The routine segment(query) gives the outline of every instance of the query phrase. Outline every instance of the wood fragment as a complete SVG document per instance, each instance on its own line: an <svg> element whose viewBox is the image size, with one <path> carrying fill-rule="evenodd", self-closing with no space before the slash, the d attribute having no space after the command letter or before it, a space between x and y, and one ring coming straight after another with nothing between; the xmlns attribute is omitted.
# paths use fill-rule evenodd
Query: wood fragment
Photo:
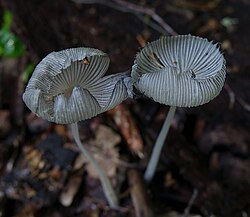
<svg viewBox="0 0 250 217"><path fill-rule="evenodd" d="M140 46L140 47L144 47L146 45L146 41L142 35L140 34L139 33L136 37L137 40Z"/></svg>
<svg viewBox="0 0 250 217"><path fill-rule="evenodd" d="M111 115L120 131L126 142L131 152L138 156L138 157L143 158L143 142L138 128L132 116L131 112L130 112L125 104L120 104L113 109L107 112Z"/></svg>
<svg viewBox="0 0 250 217"><path fill-rule="evenodd" d="M71 176L68 182L60 195L59 200L62 205L66 207L69 207L72 203L77 193L78 192L81 185L83 176L82 175L82 170L78 170L76 173Z"/></svg>
<svg viewBox="0 0 250 217"><path fill-rule="evenodd" d="M153 213L147 192L146 193L147 190L144 183L142 176L138 170L134 169L130 169L128 172L128 180L130 188L130 192L134 207L136 217L152 217L154 216Z"/></svg>

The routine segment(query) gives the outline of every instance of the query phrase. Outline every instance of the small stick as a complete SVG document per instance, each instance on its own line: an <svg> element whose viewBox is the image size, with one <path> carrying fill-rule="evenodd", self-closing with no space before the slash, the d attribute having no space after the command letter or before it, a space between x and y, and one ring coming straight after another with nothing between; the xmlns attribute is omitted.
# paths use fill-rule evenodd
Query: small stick
<svg viewBox="0 0 250 217"><path fill-rule="evenodd" d="M131 197L133 202L133 204L135 211L135 216L138 217L154 217L153 212L151 206L151 202L150 204L149 199L147 194L147 190L143 181L143 179L139 171L135 169L130 169L128 172L128 178L130 190Z"/></svg>
<svg viewBox="0 0 250 217"><path fill-rule="evenodd" d="M195 188L193 191L193 193L189 201L188 205L185 209L183 214L182 217L188 217L191 209L194 203L194 202L198 195L198 190Z"/></svg>
<svg viewBox="0 0 250 217"><path fill-rule="evenodd" d="M241 97L237 97L236 99L236 95L232 89L229 85L230 84L225 83L224 87L227 92L228 93L230 102L229 103L229 109L232 109L234 105L236 100L237 100L240 105L247 111L250 112L250 105L244 101Z"/></svg>
<svg viewBox="0 0 250 217"><path fill-rule="evenodd" d="M237 98L237 100L242 107L247 111L250 112L250 105L247 103L241 98Z"/></svg>
<svg viewBox="0 0 250 217"><path fill-rule="evenodd" d="M227 92L229 96L229 109L232 109L235 103L235 95L230 86L226 83L225 83L224 87Z"/></svg>
<svg viewBox="0 0 250 217"><path fill-rule="evenodd" d="M143 6L139 5L129 2L122 0L115 0L113 1L123 6L124 6L128 9L135 12L148 15L149 16L156 22L162 26L166 31L169 35L177 35L177 33L156 13L155 12L153 9Z"/></svg>
<svg viewBox="0 0 250 217"><path fill-rule="evenodd" d="M153 9L143 6L122 0L113 0L113 2L109 1L99 0L72 0L77 3L94 4L102 4L115 9L125 12L129 12L138 14L142 14L150 16L152 20L153 20L157 23L165 30L167 34L172 35L177 35L177 32L174 31L172 27L165 22Z"/></svg>

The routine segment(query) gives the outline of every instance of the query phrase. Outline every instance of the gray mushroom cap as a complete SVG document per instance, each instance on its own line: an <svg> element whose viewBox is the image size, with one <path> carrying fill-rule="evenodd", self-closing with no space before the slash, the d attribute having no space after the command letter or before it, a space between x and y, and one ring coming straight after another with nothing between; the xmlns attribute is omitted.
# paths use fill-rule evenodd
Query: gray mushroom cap
<svg viewBox="0 0 250 217"><path fill-rule="evenodd" d="M106 53L96 49L80 47L81 48L73 48L51 53L44 58L36 67L23 95L23 100L29 109L41 117L49 121L62 124L68 124L91 118L114 107L128 97L124 80L128 76L124 74L119 74L111 75L103 77L109 66L110 61Z"/></svg>
<svg viewBox="0 0 250 217"><path fill-rule="evenodd" d="M226 71L225 60L217 45L203 38L189 35L178 35L180 36L163 37L146 45L137 55L131 73L133 84L135 88L145 95L160 103L172 106L185 107L191 107L201 105L208 102L218 95L222 89L225 81Z"/></svg>

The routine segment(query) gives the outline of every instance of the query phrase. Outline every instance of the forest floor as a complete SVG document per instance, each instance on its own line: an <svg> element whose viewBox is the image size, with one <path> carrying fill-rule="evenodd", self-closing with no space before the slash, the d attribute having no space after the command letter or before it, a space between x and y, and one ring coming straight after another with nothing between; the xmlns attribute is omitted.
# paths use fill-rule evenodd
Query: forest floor
<svg viewBox="0 0 250 217"><path fill-rule="evenodd" d="M14 18L10 29L22 42L26 48L26 53L16 58L0 58L0 217L92 217L101 216L148 217L152 216L173 217L203 216L208 217L250 217L250 60L250 0L213 0L209 1L185 0L151 0L129 1L118 0L104 1L87 1L91 4L82 4L67 0L24 0L1 0L0 5L0 18L5 11L10 11ZM37 63L50 52L67 48L81 46L97 48L109 54L111 62L108 74L129 70L133 64L135 55L147 42L158 39L162 35L174 34L163 25L167 24L179 34L190 34L202 36L219 43L227 61L227 75L226 84L220 95L208 104L195 108L178 108L176 115L164 147L156 175L149 185L144 182L142 176L147 164L152 148L168 110L167 106L156 103L149 99L128 100L110 111L79 124L81 139L105 169L118 192L120 200L120 208L116 210L109 209L96 173L86 161L74 143L69 128L65 125L52 124L35 116L24 104L21 97L30 75L28 69Z"/></svg>

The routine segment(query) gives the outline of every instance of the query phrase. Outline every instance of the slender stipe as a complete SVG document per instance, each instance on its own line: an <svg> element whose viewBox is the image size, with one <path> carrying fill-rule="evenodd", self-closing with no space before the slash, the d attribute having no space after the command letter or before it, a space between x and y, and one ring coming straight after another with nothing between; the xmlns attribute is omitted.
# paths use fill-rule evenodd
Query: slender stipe
<svg viewBox="0 0 250 217"><path fill-rule="evenodd" d="M105 195L111 208L118 208L118 199L114 190L112 186L110 181L106 175L104 171L101 167L80 141L78 125L77 123L72 123L74 124L70 124L72 131L72 133L76 143L83 154L87 159L93 166L96 170L99 176L104 192Z"/></svg>
<svg viewBox="0 0 250 217"><path fill-rule="evenodd" d="M152 179L156 171L156 169L160 156L163 145L169 130L171 124L176 110L176 108L175 106L171 106L169 110L168 114L161 129L160 134L159 134L153 149L152 155L151 156L146 170L144 174L144 177L145 181L150 182Z"/></svg>

